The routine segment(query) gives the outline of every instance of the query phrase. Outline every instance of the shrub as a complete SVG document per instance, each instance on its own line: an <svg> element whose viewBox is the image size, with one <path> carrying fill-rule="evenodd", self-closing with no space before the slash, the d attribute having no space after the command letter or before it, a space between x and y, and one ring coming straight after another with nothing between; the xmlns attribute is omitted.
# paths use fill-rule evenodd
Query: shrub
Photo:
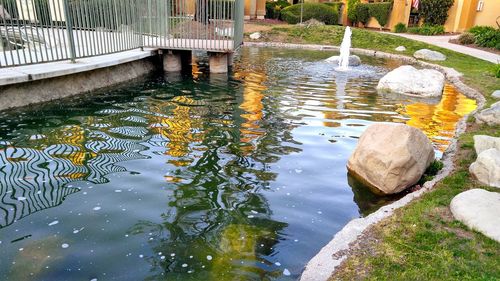
<svg viewBox="0 0 500 281"><path fill-rule="evenodd" d="M306 21L310 19L315 19L330 25L338 23L338 12L333 9L330 6L319 3L304 3L303 12L303 21ZM281 12L282 19L291 24L296 24L300 22L301 3L284 8Z"/></svg>
<svg viewBox="0 0 500 281"><path fill-rule="evenodd" d="M500 63L497 63L493 68L493 73L496 78L500 78Z"/></svg>
<svg viewBox="0 0 500 281"><path fill-rule="evenodd" d="M343 3L341 2L325 2L322 4L329 6L340 14L340 11L342 7Z"/></svg>
<svg viewBox="0 0 500 281"><path fill-rule="evenodd" d="M368 5L369 13L370 17L374 17L378 22L381 27L385 26L387 23L389 18L393 3L391 2L383 2L379 3L371 3L366 5Z"/></svg>
<svg viewBox="0 0 500 281"><path fill-rule="evenodd" d="M369 11L368 4L364 4L360 3L361 4L356 5L355 12L356 10L356 16L357 22L360 22L364 24L365 26L368 21L369 21L370 17Z"/></svg>
<svg viewBox="0 0 500 281"><path fill-rule="evenodd" d="M279 0L275 2L266 2L266 18L273 19L280 19L281 14L281 10L286 7L290 6L290 3L284 0Z"/></svg>
<svg viewBox="0 0 500 281"><path fill-rule="evenodd" d="M474 34L467 32L463 32L458 38L458 43L463 45L474 44L475 42L475 38Z"/></svg>
<svg viewBox="0 0 500 281"><path fill-rule="evenodd" d="M426 24L420 27L414 27L408 28L408 32L411 33L423 35L435 35L444 34L445 32L444 26L440 25L437 26L429 25Z"/></svg>
<svg viewBox="0 0 500 281"><path fill-rule="evenodd" d="M482 47L493 48L500 49L500 30L492 27L486 26L475 26L469 30L470 33L474 35L475 41L476 44Z"/></svg>
<svg viewBox="0 0 500 281"><path fill-rule="evenodd" d="M401 23L399 23L395 25L394 30L395 33L403 33L407 32L407 28L405 24Z"/></svg>
<svg viewBox="0 0 500 281"><path fill-rule="evenodd" d="M358 22L357 16L356 13L356 7L360 2L360 0L348 0L347 5L347 16L350 21L354 23Z"/></svg>
<svg viewBox="0 0 500 281"><path fill-rule="evenodd" d="M448 17L448 12L455 0L420 0L420 13L424 19L426 24L433 25L444 25Z"/></svg>

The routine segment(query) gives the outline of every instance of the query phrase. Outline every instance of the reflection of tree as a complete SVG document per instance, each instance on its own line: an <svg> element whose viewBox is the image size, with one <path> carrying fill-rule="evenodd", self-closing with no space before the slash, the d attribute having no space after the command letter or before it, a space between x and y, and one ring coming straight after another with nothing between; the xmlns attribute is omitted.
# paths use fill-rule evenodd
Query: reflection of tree
<svg viewBox="0 0 500 281"><path fill-rule="evenodd" d="M193 84L190 92L203 93L201 101L199 96L179 96L172 100L158 102L156 109L169 109L172 113L157 111L161 117L154 117L155 131L164 142L154 142L164 147L175 168L167 178L174 186L167 211L162 216L162 222L141 221L129 229L131 233L145 236L154 253L160 253L147 258L154 269L154 275L148 279L154 280L164 278L175 280L252 280L265 278L269 273L261 263L266 261L260 256L267 256L278 239L277 234L286 224L272 220L269 206L261 191L267 188L277 175L271 171L270 165L279 160L281 156L301 150L283 144L293 142L290 131L295 127L285 123L276 100L263 104L266 76L265 69L256 69L245 65L235 69L235 77L239 81L226 81L231 85L212 85L209 89ZM187 159L184 165L177 165L178 161ZM186 127L171 130L181 124ZM207 255L214 259L207 261ZM268 114L263 118L265 110ZM176 145L169 145L173 141Z"/></svg>

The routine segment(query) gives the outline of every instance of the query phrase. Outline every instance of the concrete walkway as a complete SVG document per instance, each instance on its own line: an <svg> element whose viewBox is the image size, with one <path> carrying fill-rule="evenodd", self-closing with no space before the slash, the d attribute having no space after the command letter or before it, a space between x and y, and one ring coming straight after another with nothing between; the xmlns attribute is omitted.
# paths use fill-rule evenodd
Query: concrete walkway
<svg viewBox="0 0 500 281"><path fill-rule="evenodd" d="M485 51L461 45L450 43L449 40L458 38L458 35L431 36L427 36L411 34L399 33L394 33L384 32L386 33L418 41L444 48L461 53L465 54L487 61L494 63L500 63L500 55Z"/></svg>

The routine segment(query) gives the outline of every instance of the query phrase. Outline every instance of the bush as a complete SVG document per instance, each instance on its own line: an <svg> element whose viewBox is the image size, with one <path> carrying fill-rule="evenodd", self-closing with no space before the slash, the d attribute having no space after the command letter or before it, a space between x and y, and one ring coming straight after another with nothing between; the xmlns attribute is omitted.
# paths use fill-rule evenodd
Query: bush
<svg viewBox="0 0 500 281"><path fill-rule="evenodd" d="M348 0L347 5L347 16L350 21L354 23L358 22L357 16L356 13L356 6L360 4L360 0Z"/></svg>
<svg viewBox="0 0 500 281"><path fill-rule="evenodd" d="M500 63L498 63L494 66L493 71L493 73L496 78L500 78Z"/></svg>
<svg viewBox="0 0 500 281"><path fill-rule="evenodd" d="M401 23L399 23L395 25L394 30L395 33L403 33L407 32L407 28L405 24Z"/></svg>
<svg viewBox="0 0 500 281"><path fill-rule="evenodd" d="M408 32L411 33L423 35L435 35L444 34L445 32L444 26L440 25L435 26L426 24L420 27L414 27L408 28Z"/></svg>
<svg viewBox="0 0 500 281"><path fill-rule="evenodd" d="M369 7L368 9L368 4L363 4L361 3L357 5L355 9L357 22L360 22L366 25L370 18Z"/></svg>
<svg viewBox="0 0 500 281"><path fill-rule="evenodd" d="M340 14L341 9L343 4L342 2L326 2L322 4L327 5L329 6Z"/></svg>
<svg viewBox="0 0 500 281"><path fill-rule="evenodd" d="M476 27L472 27L469 31L473 35L475 39L475 43L480 46L483 47L500 49L500 30L492 27L486 26L474 26Z"/></svg>
<svg viewBox="0 0 500 281"><path fill-rule="evenodd" d="M304 3L303 12L303 21L306 21L310 19L315 19L330 25L338 23L338 12L331 7L320 3ZM297 4L284 8L281 12L281 16L283 20L290 24L296 24L300 22L301 4Z"/></svg>
<svg viewBox="0 0 500 281"><path fill-rule="evenodd" d="M426 24L431 25L444 25L448 17L448 11L452 6L455 0L421 0L420 3L420 11L419 9L421 15L424 19Z"/></svg>
<svg viewBox="0 0 500 281"><path fill-rule="evenodd" d="M370 17L374 17L378 22L381 27L385 26L387 23L389 18L393 3L391 2L383 2L379 3L371 3L366 5L368 5L369 13Z"/></svg>
<svg viewBox="0 0 500 281"><path fill-rule="evenodd" d="M475 38L474 34L467 32L463 32L458 38L458 43L463 45L474 44L475 42Z"/></svg>
<svg viewBox="0 0 500 281"><path fill-rule="evenodd" d="M290 6L290 3L284 0L279 0L275 2L266 2L266 18L273 19L280 19L281 14L281 10L286 7Z"/></svg>

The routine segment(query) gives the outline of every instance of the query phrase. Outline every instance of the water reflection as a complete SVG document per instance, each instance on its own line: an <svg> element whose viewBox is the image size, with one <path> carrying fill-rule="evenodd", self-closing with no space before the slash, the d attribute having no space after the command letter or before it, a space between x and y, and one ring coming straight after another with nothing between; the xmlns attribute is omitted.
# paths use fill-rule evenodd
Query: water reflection
<svg viewBox="0 0 500 281"><path fill-rule="evenodd" d="M460 93L452 85L446 85L443 94L441 101L437 104L429 104L421 102L417 102L402 106L398 111L402 114L411 117L406 123L411 126L421 129L431 140L438 151L444 152L450 143L450 141L453 137L457 122L464 116L476 109L477 105L475 101L466 97Z"/></svg>
<svg viewBox="0 0 500 281"><path fill-rule="evenodd" d="M381 76L387 72L386 62L365 58L375 66L367 66L364 72L340 73L332 76L334 66L321 62L329 53L244 48L234 67L233 77L206 74L206 58L193 62L192 72L179 75L168 75L130 88L49 104L36 109L0 113L0 247L4 255L0 261L0 279L15 280L26 270L39 280L101 279L138 280L237 280L296 279L306 261L351 218L370 213L391 199L377 199L358 188L346 176L345 163L365 127L375 121L405 122L431 132L435 146L444 147L441 139L450 137L458 117L473 109L475 104L448 86L442 102L438 106L379 96L374 89ZM62 252L61 243L69 243L70 247ZM38 262L40 266L24 266L18 265Z"/></svg>

